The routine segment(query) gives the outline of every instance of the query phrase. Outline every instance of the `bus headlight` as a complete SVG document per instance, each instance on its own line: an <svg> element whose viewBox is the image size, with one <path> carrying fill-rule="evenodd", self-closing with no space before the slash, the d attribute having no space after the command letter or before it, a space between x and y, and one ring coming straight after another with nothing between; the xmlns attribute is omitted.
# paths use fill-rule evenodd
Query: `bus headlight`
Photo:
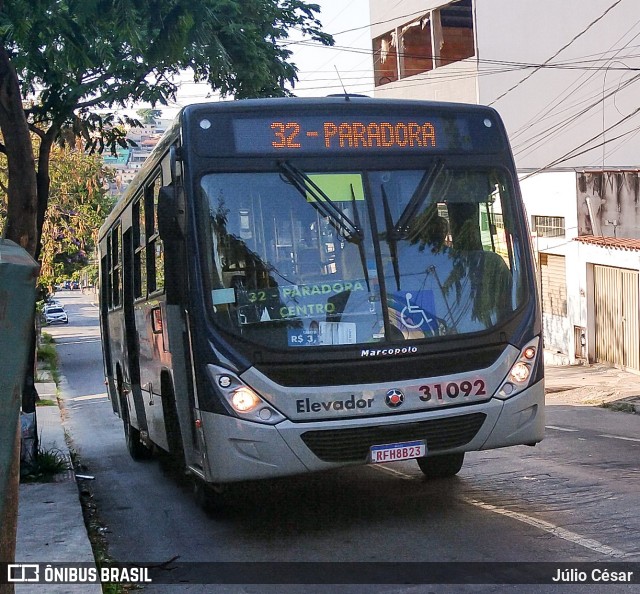
<svg viewBox="0 0 640 594"><path fill-rule="evenodd" d="M261 398L252 390L246 386L242 386L232 393L230 402L236 412L243 413L249 412L255 409L260 404Z"/></svg>
<svg viewBox="0 0 640 594"><path fill-rule="evenodd" d="M523 348L518 359L513 365L502 384L495 394L496 398L505 399L509 398L522 391L530 385L534 370L538 357L538 351L539 339L535 338Z"/></svg>
<svg viewBox="0 0 640 594"><path fill-rule="evenodd" d="M235 375L228 371L213 365L207 365L208 372L217 389L218 393L222 395L230 411L240 418L255 422L266 424L277 424L286 418L251 388L245 384Z"/></svg>
<svg viewBox="0 0 640 594"><path fill-rule="evenodd" d="M509 377L513 381L518 384L524 383L528 380L530 373L530 367L525 363L519 360L513 367L510 372Z"/></svg>

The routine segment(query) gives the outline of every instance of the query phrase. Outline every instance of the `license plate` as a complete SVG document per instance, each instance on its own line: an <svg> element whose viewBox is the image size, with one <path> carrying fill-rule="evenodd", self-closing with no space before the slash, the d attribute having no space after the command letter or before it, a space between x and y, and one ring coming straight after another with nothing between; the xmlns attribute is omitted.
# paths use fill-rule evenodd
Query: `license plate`
<svg viewBox="0 0 640 594"><path fill-rule="evenodd" d="M398 461L412 459L426 456L427 450L425 441L408 442L370 446L370 463L378 463Z"/></svg>

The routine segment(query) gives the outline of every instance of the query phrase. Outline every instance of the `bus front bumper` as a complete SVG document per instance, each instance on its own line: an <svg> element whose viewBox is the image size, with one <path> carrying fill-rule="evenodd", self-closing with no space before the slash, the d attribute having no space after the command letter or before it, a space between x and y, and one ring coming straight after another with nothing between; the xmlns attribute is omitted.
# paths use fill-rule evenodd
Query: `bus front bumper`
<svg viewBox="0 0 640 594"><path fill-rule="evenodd" d="M479 404L384 416L303 422L284 421L275 426L260 424L200 410L202 440L208 453L204 479L215 484L286 476L356 464L366 464L369 445L386 444L385 435L393 435L394 444L406 429L407 435L415 435L416 428L427 422L432 424L426 429L427 455L482 450L523 444L532 445L544 438L544 380L508 400L493 399ZM437 443L429 438L429 431L448 437Z"/></svg>

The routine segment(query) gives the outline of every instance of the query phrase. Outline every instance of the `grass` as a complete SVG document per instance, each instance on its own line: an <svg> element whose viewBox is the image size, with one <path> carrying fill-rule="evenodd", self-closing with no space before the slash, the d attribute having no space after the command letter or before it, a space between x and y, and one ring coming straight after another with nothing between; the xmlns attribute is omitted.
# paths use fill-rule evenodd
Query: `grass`
<svg viewBox="0 0 640 594"><path fill-rule="evenodd" d="M37 358L39 362L42 362L46 370L48 370L51 375L53 381L58 385L60 378L58 367L58 355L55 346L55 342L52 336L46 332L42 332L41 335L40 343L37 350Z"/></svg>
<svg viewBox="0 0 640 594"><path fill-rule="evenodd" d="M30 464L26 464L21 470L21 482L50 482L54 480L56 475L67 471L71 468L69 460L65 453L56 448L45 450L39 447L34 458Z"/></svg>
<svg viewBox="0 0 640 594"><path fill-rule="evenodd" d="M40 398L36 403L36 406L57 406L58 402L54 400L48 399L44 399Z"/></svg>
<svg viewBox="0 0 640 594"><path fill-rule="evenodd" d="M635 413L636 409L633 403L627 402L604 402L600 404L600 407L608 409L615 411L629 413Z"/></svg>

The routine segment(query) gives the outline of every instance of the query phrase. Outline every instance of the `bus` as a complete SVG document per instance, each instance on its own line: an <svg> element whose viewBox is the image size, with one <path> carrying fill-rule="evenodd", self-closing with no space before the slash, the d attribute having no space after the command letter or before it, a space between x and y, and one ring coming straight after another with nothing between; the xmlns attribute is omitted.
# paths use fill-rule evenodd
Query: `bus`
<svg viewBox="0 0 640 594"><path fill-rule="evenodd" d="M477 105L345 97L257 99L189 105L179 113L99 231L100 312L106 382L113 410L122 420L127 447L135 460L162 449L207 493L231 483L325 470L341 466L415 460L425 477L440 478L458 474L466 452L540 442L544 432L544 390L541 318L529 232L514 163L504 126L495 109Z"/></svg>

